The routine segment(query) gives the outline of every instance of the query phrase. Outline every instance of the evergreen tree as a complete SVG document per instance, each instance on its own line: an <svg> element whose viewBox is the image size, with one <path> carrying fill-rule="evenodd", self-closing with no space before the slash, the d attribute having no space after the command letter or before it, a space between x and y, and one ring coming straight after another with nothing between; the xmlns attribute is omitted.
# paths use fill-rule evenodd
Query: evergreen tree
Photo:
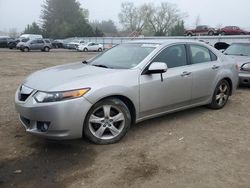
<svg viewBox="0 0 250 188"><path fill-rule="evenodd" d="M172 36L183 36L185 32L184 21L180 21L171 29L170 34Z"/></svg>
<svg viewBox="0 0 250 188"><path fill-rule="evenodd" d="M49 37L55 38L78 37L86 37L93 36L94 34L92 27L89 25L87 17L88 14L86 10L81 8L79 2L75 0L45 0L45 3L44 3L41 17L42 21L42 26L46 36Z"/></svg>
<svg viewBox="0 0 250 188"><path fill-rule="evenodd" d="M42 30L36 22L33 22L30 26L29 23L23 32L25 34L42 34Z"/></svg>

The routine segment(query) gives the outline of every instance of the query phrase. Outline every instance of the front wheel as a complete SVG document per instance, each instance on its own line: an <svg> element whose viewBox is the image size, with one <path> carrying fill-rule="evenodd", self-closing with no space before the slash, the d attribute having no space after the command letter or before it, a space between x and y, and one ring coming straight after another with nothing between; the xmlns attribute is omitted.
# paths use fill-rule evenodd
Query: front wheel
<svg viewBox="0 0 250 188"><path fill-rule="evenodd" d="M85 47L83 51L85 52L88 52L88 49L86 48Z"/></svg>
<svg viewBox="0 0 250 188"><path fill-rule="evenodd" d="M102 48L100 48L99 47L98 52L102 52Z"/></svg>
<svg viewBox="0 0 250 188"><path fill-rule="evenodd" d="M50 48L49 47L45 47L44 50L45 52L49 52L50 50Z"/></svg>
<svg viewBox="0 0 250 188"><path fill-rule="evenodd" d="M228 100L230 95L230 91L231 89L229 84L227 80L224 80L220 81L217 85L213 95L212 102L207 106L213 109L219 109L223 108L226 104Z"/></svg>
<svg viewBox="0 0 250 188"><path fill-rule="evenodd" d="M112 144L117 142L123 138L126 134L130 126L131 122L131 116L128 108L121 100L114 98L109 98L111 99L106 99L95 104L88 113L86 117L83 129L83 132L88 139L96 144Z"/></svg>

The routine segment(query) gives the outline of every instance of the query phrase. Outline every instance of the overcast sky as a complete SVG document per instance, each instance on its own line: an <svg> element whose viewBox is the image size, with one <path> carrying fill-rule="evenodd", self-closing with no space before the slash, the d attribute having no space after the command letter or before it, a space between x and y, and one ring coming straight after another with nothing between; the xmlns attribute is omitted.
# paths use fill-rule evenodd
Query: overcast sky
<svg viewBox="0 0 250 188"><path fill-rule="evenodd" d="M188 17L184 20L187 27L193 26L198 15L200 16L200 20L201 24L206 24L215 27L219 25L237 25L241 27L246 29L250 29L250 20L249 22L250 14L249 8L250 6L250 0L239 0L235 1L223 0L169 0L167 1L176 4L182 12L187 13ZM7 31L11 28L17 28L20 32L24 29L26 25L32 23L34 20L39 22L39 18L41 11L41 6L44 0L0 0L0 31ZM81 3L83 8L87 8L90 13L90 20L100 20L113 19L118 25L118 14L120 10L120 4L125 0L79 0ZM133 1L137 6L146 2L153 2L156 4L166 0L135 0Z"/></svg>

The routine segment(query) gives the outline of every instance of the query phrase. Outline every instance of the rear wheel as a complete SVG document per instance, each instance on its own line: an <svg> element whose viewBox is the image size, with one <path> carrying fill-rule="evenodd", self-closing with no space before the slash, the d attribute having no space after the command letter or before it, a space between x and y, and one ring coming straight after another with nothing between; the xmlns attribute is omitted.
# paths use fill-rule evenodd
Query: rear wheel
<svg viewBox="0 0 250 188"><path fill-rule="evenodd" d="M226 104L229 98L231 89L229 84L227 80L224 80L220 81L217 85L213 95L212 102L207 106L213 109L219 109L223 108Z"/></svg>
<svg viewBox="0 0 250 188"><path fill-rule="evenodd" d="M208 34L209 36L213 36L214 34L214 32L213 31L209 31Z"/></svg>
<svg viewBox="0 0 250 188"><path fill-rule="evenodd" d="M24 53L25 52L29 52L29 48L28 47L24 47L26 48L23 48Z"/></svg>
<svg viewBox="0 0 250 188"><path fill-rule="evenodd" d="M85 136L91 141L97 144L112 144L117 142L123 138L126 134L130 126L131 122L131 116L128 108L121 100L113 98L109 98L111 99L106 99L95 104L88 113L86 117L83 129Z"/></svg>

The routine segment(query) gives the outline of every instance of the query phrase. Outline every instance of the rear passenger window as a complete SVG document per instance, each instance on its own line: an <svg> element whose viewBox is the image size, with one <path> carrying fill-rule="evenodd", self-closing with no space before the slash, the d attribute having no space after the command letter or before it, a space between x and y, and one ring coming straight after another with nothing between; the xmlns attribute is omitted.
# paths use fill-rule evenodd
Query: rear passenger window
<svg viewBox="0 0 250 188"><path fill-rule="evenodd" d="M41 44L45 42L42 40L37 40L37 43Z"/></svg>
<svg viewBox="0 0 250 188"><path fill-rule="evenodd" d="M211 60L210 51L208 49L202 46L196 45L190 45L191 59L192 63L195 64L207 62L213 61Z"/></svg>
<svg viewBox="0 0 250 188"><path fill-rule="evenodd" d="M176 46L172 46L165 49L152 61L155 62L163 62L167 64L168 68L171 68L183 66L187 65L186 50L185 46L183 45L174 45Z"/></svg>

